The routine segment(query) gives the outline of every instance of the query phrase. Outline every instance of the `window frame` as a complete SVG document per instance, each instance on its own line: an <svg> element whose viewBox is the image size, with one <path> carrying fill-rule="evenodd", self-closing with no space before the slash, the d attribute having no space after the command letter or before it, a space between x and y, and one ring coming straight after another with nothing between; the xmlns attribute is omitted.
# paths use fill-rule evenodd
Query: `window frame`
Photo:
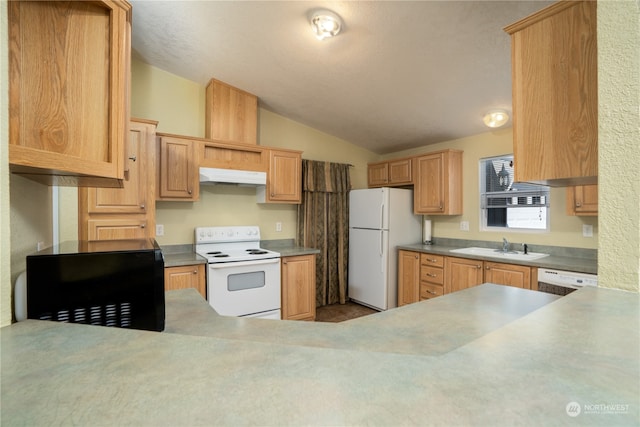
<svg viewBox="0 0 640 427"><path fill-rule="evenodd" d="M514 228L506 226L502 227L498 226L488 226L488 220L489 208L485 206L484 200L487 194L500 194L497 192L490 193L485 190L486 162L494 160L505 159L513 160L513 154L499 155L480 158L478 162L479 215L480 231L507 233L530 233L534 234L549 233L551 229L550 219L551 213L551 201L550 203L551 190L549 186L525 183L520 183L531 187L520 192L521 197L529 197L535 194L540 194L545 196L545 202L544 206L534 205L530 207L543 207L545 210L545 228ZM519 193L514 191L511 197L515 197ZM505 197L511 192L505 191ZM518 209L515 206L510 209ZM536 188L540 189L538 192Z"/></svg>

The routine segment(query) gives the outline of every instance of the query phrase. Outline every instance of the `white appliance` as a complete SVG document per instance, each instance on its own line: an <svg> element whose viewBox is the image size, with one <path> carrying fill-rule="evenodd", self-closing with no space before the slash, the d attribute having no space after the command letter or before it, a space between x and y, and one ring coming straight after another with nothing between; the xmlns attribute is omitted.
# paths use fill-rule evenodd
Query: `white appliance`
<svg viewBox="0 0 640 427"><path fill-rule="evenodd" d="M568 294L585 286L592 286L597 287L598 283L598 279L597 275L583 273L563 271L544 268L538 268L538 290L540 291L563 296Z"/></svg>
<svg viewBox="0 0 640 427"><path fill-rule="evenodd" d="M260 248L260 231L258 226L236 226L232 227L199 227L195 229L196 253L208 260L207 279L207 294L209 303L218 314L226 316L253 317L276 319L281 319L281 292L280 253Z"/></svg>
<svg viewBox="0 0 640 427"><path fill-rule="evenodd" d="M349 255L348 278L348 295L351 300L378 310L386 310L397 306L397 245L419 243L421 239L421 218L413 213L413 191L408 189L385 188L354 190L350 191L349 222Z"/></svg>

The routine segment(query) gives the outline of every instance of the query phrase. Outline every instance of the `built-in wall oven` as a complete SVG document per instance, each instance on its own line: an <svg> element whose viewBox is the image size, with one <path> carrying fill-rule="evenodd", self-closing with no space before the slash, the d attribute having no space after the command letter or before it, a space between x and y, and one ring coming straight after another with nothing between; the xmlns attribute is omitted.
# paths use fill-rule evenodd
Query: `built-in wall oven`
<svg viewBox="0 0 640 427"><path fill-rule="evenodd" d="M281 294L280 253L260 248L260 231L258 226L237 226L233 227L198 227L195 231L196 253L208 260L207 279L207 294L209 303L219 315L276 319L281 319Z"/></svg>
<svg viewBox="0 0 640 427"><path fill-rule="evenodd" d="M563 296L568 294L585 286L597 286L598 280L597 275L582 273L556 270L552 269L538 268L538 290L540 291Z"/></svg>

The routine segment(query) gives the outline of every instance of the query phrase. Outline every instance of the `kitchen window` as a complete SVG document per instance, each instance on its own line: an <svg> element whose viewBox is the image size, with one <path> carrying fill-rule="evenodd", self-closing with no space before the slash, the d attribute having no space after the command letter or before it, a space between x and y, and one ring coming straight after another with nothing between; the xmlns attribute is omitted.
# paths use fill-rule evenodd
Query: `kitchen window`
<svg viewBox="0 0 640 427"><path fill-rule="evenodd" d="M481 230L486 231L504 231L508 230L521 231L549 231L549 187L540 185L514 182L514 170L513 155L505 155L503 156L481 159L479 163L481 220Z"/></svg>

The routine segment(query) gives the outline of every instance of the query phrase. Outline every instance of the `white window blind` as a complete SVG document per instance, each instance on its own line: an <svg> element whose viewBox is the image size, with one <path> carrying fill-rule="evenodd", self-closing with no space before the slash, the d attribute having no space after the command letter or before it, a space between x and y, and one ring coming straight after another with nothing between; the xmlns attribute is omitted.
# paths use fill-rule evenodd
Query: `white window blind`
<svg viewBox="0 0 640 427"><path fill-rule="evenodd" d="M480 200L483 222L483 228L494 227L529 229L546 229L548 225L547 216L550 199L548 187L538 185L514 182L514 168L512 155L491 158L480 160Z"/></svg>

